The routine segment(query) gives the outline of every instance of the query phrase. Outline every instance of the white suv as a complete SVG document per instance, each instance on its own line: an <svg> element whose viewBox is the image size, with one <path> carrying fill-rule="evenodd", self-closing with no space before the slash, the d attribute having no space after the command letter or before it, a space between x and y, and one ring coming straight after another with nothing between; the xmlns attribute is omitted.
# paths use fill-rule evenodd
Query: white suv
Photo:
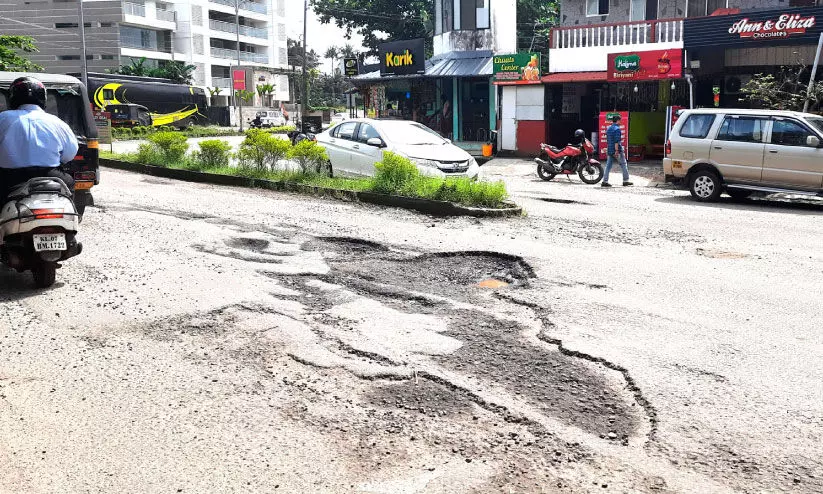
<svg viewBox="0 0 823 494"><path fill-rule="evenodd" d="M823 196L823 117L806 113L786 111L726 109L695 109L682 112L672 130L663 162L666 182L687 186L694 198L700 201L715 201L724 192L735 198L744 198L755 192L769 193L788 192Z"/></svg>

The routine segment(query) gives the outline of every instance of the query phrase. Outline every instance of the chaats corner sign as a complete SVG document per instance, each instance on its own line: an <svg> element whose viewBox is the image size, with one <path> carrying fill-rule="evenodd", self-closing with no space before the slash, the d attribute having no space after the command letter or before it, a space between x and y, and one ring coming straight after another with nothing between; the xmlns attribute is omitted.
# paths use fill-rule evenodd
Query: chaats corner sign
<svg viewBox="0 0 823 494"><path fill-rule="evenodd" d="M754 44L816 44L818 37L823 29L823 7L797 7L789 9L777 9L749 12L731 15L684 19L683 37L685 49L739 46L750 46Z"/></svg>
<svg viewBox="0 0 823 494"><path fill-rule="evenodd" d="M682 50L677 49L659 50L612 54L608 54L608 63L607 80L616 82L623 81L655 80L664 79L676 79L682 77Z"/></svg>

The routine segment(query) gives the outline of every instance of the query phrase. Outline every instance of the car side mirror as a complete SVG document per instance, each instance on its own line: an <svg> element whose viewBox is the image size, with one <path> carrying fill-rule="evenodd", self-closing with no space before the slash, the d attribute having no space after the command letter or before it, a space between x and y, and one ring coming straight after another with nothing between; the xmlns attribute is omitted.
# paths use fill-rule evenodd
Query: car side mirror
<svg viewBox="0 0 823 494"><path fill-rule="evenodd" d="M384 144L381 138L371 138L366 141L366 145L383 148Z"/></svg>
<svg viewBox="0 0 823 494"><path fill-rule="evenodd" d="M812 147L820 147L821 142L819 138L817 136L811 135L809 137L808 135L806 142L807 146Z"/></svg>

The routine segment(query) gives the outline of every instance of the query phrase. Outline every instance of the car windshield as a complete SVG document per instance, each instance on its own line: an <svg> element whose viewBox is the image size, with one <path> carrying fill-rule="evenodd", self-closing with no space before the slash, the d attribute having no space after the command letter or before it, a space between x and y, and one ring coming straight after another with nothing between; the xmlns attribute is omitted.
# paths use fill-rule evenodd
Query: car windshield
<svg viewBox="0 0 823 494"><path fill-rule="evenodd" d="M819 132L823 133L823 118L818 117L816 118L807 118L806 120L813 125L815 129Z"/></svg>
<svg viewBox="0 0 823 494"><path fill-rule="evenodd" d="M402 145L439 145L446 144L448 141L439 136L436 132L421 124L410 122L393 122L381 124L381 129L387 139L394 143Z"/></svg>

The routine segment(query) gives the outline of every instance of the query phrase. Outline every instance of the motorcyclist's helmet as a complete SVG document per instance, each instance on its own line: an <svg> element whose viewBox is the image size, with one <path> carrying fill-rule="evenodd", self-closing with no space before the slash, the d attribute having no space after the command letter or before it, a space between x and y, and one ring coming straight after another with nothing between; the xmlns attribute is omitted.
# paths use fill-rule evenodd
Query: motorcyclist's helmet
<svg viewBox="0 0 823 494"><path fill-rule="evenodd" d="M577 129L574 133L574 138L577 140L582 141L583 138L585 138L585 132L581 129Z"/></svg>
<svg viewBox="0 0 823 494"><path fill-rule="evenodd" d="M37 105L44 109L46 105L46 89L42 82L34 78L28 77L22 77L13 81L9 88L9 109L16 110L21 106L27 104L32 104Z"/></svg>

